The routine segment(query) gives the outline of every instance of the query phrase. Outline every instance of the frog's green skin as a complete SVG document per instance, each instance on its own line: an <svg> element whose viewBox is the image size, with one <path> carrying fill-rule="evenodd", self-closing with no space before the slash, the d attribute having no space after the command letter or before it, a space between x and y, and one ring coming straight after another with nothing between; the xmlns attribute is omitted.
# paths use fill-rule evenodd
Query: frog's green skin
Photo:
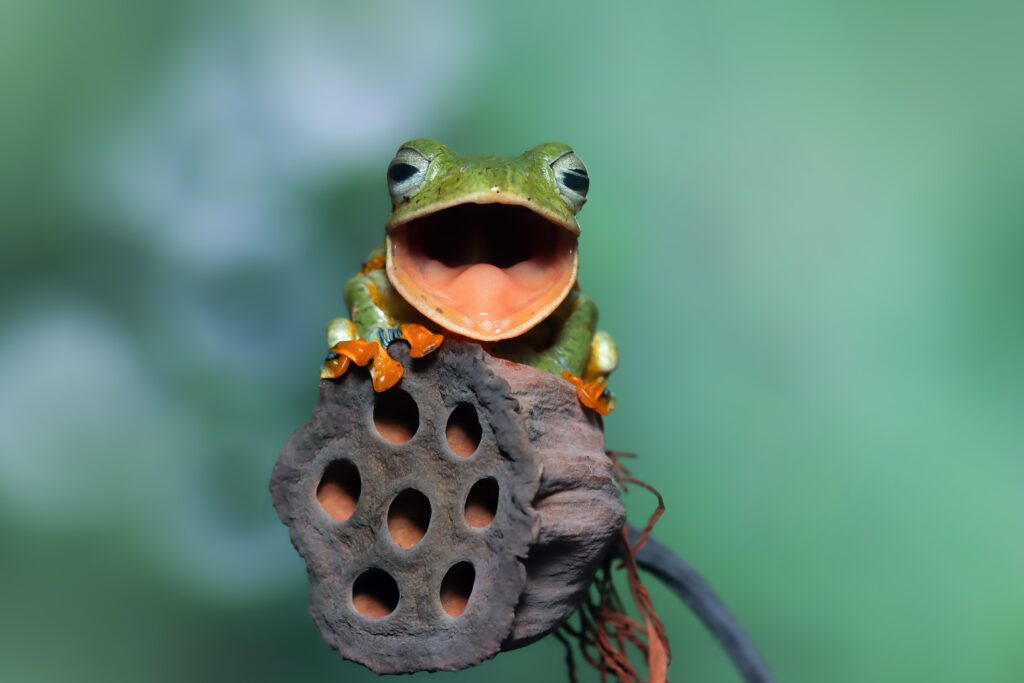
<svg viewBox="0 0 1024 683"><path fill-rule="evenodd" d="M454 205L494 201L495 188L500 188L500 203L525 206L576 235L580 233L574 210L559 191L551 163L572 149L558 142L540 145L517 157L470 157L454 154L438 142L430 140L413 140L401 148L412 148L430 160L422 183L413 196L396 198L388 229ZM596 331L598 313L595 305L574 283L554 310L522 335L496 341L480 341L492 354L556 374L567 371L577 376L593 378L609 374L617 363L617 352L609 335ZM362 339L380 341L385 347L398 337L397 328L403 323L417 323L451 337L461 338L425 317L404 299L393 284L387 270L379 266L387 254L388 242L371 251L367 262L378 266L368 268L348 281L344 292L355 333ZM328 347L351 336L352 326L338 325L348 321L336 320L328 326Z"/></svg>
<svg viewBox="0 0 1024 683"><path fill-rule="evenodd" d="M418 139L403 144L401 148L412 148L431 160L425 182L414 195L394 205L388 228L476 197L490 198L495 187L499 188L504 201L523 205L562 225L577 236L580 231L574 212L559 192L550 164L573 149L563 143L544 143L516 157L474 157L455 154L440 143L429 139Z"/></svg>

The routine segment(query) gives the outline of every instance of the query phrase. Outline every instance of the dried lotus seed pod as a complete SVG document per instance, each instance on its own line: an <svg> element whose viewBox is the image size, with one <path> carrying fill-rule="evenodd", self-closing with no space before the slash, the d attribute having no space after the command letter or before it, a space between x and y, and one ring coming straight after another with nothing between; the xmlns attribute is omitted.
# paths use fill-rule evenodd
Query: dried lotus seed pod
<svg viewBox="0 0 1024 683"><path fill-rule="evenodd" d="M439 351L424 359L410 359L401 341L389 349L407 370L397 387L376 394L365 369L352 369L339 379L321 381L320 401L311 420L291 437L276 464L271 482L274 504L309 572L311 613L325 641L347 658L382 674L462 669L548 634L577 608L609 546L624 524L624 513L597 417L580 407L572 385L554 375L489 356L478 345L446 341Z"/></svg>

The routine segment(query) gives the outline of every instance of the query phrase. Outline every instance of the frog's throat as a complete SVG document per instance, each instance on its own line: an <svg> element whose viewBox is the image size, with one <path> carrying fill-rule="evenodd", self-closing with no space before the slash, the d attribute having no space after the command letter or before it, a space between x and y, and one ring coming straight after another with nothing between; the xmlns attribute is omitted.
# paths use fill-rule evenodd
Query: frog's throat
<svg viewBox="0 0 1024 683"><path fill-rule="evenodd" d="M578 262L576 235L527 204L495 202L483 203L458 203L388 228L386 248L386 266L389 279L404 299L431 321L452 332L478 341L496 341L521 335L549 316L568 295L576 280Z"/></svg>

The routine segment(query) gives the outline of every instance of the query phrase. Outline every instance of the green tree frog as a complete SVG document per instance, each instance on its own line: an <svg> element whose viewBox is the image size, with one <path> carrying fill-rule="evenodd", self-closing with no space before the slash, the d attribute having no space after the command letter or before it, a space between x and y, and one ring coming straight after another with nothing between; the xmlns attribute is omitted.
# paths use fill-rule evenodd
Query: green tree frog
<svg viewBox="0 0 1024 683"><path fill-rule="evenodd" d="M396 339L408 342L412 358L434 352L446 337L477 342L493 355L557 374L574 384L581 403L604 415L614 407L605 382L618 363L618 352L610 335L596 330L597 308L580 290L577 282L579 225L575 217L586 201L590 178L584 164L569 146L559 143L544 143L516 157L463 156L428 138L403 143L388 167L387 178L393 207L383 244L370 254L361 272L346 283L345 297L351 317L332 320L328 326L328 355L320 371L323 378L339 378L352 364L369 365L375 390L384 392L402 379L403 367L386 352Z"/></svg>

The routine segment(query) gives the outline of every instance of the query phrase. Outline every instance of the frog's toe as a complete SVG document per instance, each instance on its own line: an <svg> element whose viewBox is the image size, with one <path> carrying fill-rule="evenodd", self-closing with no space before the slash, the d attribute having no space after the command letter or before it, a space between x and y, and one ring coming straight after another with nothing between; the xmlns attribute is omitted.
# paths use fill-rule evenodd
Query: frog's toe
<svg viewBox="0 0 1024 683"><path fill-rule="evenodd" d="M375 358L380 346L377 342L368 342L364 340L354 339L352 340L340 341L330 347L330 352L346 358L360 366L364 366Z"/></svg>
<svg viewBox="0 0 1024 683"><path fill-rule="evenodd" d="M404 368L402 364L392 358L382 346L375 344L377 348L370 369L370 373L373 383L374 390L379 393L389 389L399 382L404 374Z"/></svg>
<svg viewBox="0 0 1024 683"><path fill-rule="evenodd" d="M583 376L587 381L592 381L601 376L606 377L617 368L619 360L619 352L617 346L612 338L608 333L601 331L596 331L592 338L587 365Z"/></svg>
<svg viewBox="0 0 1024 683"><path fill-rule="evenodd" d="M391 388L401 379L404 373L403 365L392 358L380 343L356 339L337 342L332 346L321 369L321 378L336 378L342 376L353 363L359 366L368 366L375 391L381 392Z"/></svg>
<svg viewBox="0 0 1024 683"><path fill-rule="evenodd" d="M602 377L592 381L586 381L565 370L561 376L575 386L578 399L582 405L602 415L608 415L614 408L614 398L606 387L606 379Z"/></svg>
<svg viewBox="0 0 1024 683"><path fill-rule="evenodd" d="M408 342L410 346L410 356L414 358L421 358L431 353L439 348L444 339L443 335L431 332L424 326L410 323L401 325L400 329L401 333L401 338Z"/></svg>
<svg viewBox="0 0 1024 683"><path fill-rule="evenodd" d="M320 379L335 379L342 376L347 370L351 362L349 358L340 355L332 351L327 354L324 362L320 368Z"/></svg>

